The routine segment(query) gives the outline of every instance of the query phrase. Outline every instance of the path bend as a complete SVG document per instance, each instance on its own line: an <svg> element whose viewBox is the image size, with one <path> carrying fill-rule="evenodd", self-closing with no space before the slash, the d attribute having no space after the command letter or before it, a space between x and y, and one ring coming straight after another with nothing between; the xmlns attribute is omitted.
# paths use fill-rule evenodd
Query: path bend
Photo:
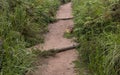
<svg viewBox="0 0 120 75"><path fill-rule="evenodd" d="M77 60L78 55L76 50L71 50L63 52L56 54L56 56L55 57L51 57L46 59L46 64L45 62L42 66L38 66L38 67L32 75L76 75L76 73L74 67L73 61ZM55 48L62 48L74 45L76 43L71 39L64 38L64 34L66 30L69 26L73 26L74 24L72 19L67 19L69 20L59 20L56 22L49 25L49 28L48 26L49 31L45 36L45 42L42 46L43 50L47 50ZM70 18L74 17L72 15L72 7L71 9L72 4L71 3L67 3L67 4L62 5L59 9L56 16L56 19L63 19ZM37 45L36 47L41 49L41 45Z"/></svg>

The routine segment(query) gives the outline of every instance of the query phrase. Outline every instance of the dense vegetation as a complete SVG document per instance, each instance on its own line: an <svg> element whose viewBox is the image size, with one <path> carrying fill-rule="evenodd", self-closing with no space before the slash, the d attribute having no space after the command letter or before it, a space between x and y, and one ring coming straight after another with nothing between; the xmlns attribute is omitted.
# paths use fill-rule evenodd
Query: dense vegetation
<svg viewBox="0 0 120 75"><path fill-rule="evenodd" d="M79 43L80 43L80 47L78 49L79 53L82 57L88 66L90 70L93 74L91 75L120 75L120 37L119 39L120 35L120 0L73 0L73 8L75 27L74 34L77 39L76 41Z"/></svg>
<svg viewBox="0 0 120 75"><path fill-rule="evenodd" d="M60 0L62 4L72 1L70 0Z"/></svg>
<svg viewBox="0 0 120 75"><path fill-rule="evenodd" d="M25 48L28 47L29 47L41 42L43 42L43 32L44 34L47 30L47 26L50 22L54 21L54 18L56 11L60 4L59 0L22 0L0 0L0 41L0 75L23 75L24 72L29 68L31 64L33 59L31 58L35 55L33 54Z"/></svg>

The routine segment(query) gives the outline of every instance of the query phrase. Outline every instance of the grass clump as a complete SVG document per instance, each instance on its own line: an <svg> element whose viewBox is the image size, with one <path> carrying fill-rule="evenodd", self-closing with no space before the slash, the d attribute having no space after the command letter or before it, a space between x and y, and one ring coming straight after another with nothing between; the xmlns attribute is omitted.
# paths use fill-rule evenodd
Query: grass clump
<svg viewBox="0 0 120 75"><path fill-rule="evenodd" d="M120 32L120 1L118 0L108 0L110 1L102 0L73 0L73 6L74 20L76 27L75 25L74 35L75 35L77 39L76 41L79 43L80 43L80 47L78 49L79 53L82 57L88 66L88 67L93 74L94 75L120 75L120 49L120 38L119 40Z"/></svg>
<svg viewBox="0 0 120 75"><path fill-rule="evenodd" d="M28 47L34 45L38 43L43 42L43 36L41 35L47 31L47 27L48 23L52 22L54 19L55 14L57 9L59 5L59 1L55 0L52 2L47 0L41 1L43 0L29 0L31 1L23 0L12 0L14 1L4 0L6 1L1 1L1 17L7 18L11 24L12 29L15 31L20 32L21 35L24 36L25 40L26 41L28 45L27 45Z"/></svg>
<svg viewBox="0 0 120 75"><path fill-rule="evenodd" d="M0 45L0 75L22 75L24 74L26 70L28 70L32 63L36 55L32 52L26 49L26 47L28 47L32 46L41 42L43 42L43 34L47 31L47 27L48 23L53 22L56 11L59 6L60 2L57 0L52 0L54 1L48 0L0 0L0 41L1 39L0 43L3 42Z"/></svg>

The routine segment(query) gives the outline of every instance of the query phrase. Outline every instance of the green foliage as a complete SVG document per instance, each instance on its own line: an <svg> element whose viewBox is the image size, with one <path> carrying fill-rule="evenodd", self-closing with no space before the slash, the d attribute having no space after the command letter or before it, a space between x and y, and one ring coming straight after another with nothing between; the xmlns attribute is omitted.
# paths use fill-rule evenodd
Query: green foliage
<svg viewBox="0 0 120 75"><path fill-rule="evenodd" d="M47 31L47 27L48 23L54 21L54 17L57 9L60 3L58 0L52 0L54 1L48 0L0 0L0 39L3 43L4 44L0 45L0 75L23 75L27 69L28 70L30 66L31 68L31 64L34 58L33 57L35 56L32 52L25 48L28 47L29 47L38 43L43 42L43 34Z"/></svg>
<svg viewBox="0 0 120 75"><path fill-rule="evenodd" d="M62 4L64 4L70 2L72 0L60 0Z"/></svg>
<svg viewBox="0 0 120 75"><path fill-rule="evenodd" d="M43 37L42 36L45 31L47 31L47 27L48 23L52 22L55 19L53 19L55 12L57 9L59 5L59 2L57 0L53 0L55 1L53 2L46 0L43 1L39 0L33 0L29 1L25 0L14 0L10 1L8 0L4 0L6 1L1 1L2 4L5 4L4 7L0 7L2 8L1 13L1 17L3 17L2 14L3 16L2 12L4 12L7 14L4 14L11 24L11 25L15 31L17 31L21 33L21 35L23 35L25 39L28 44L28 46L30 46L43 41Z"/></svg>
<svg viewBox="0 0 120 75"><path fill-rule="evenodd" d="M75 18L74 20L76 27L75 25L74 35L75 35L77 39L76 41L80 43L80 46L78 50L80 54L84 59L84 60L93 74L94 75L119 75L120 73L120 49L120 38L119 40L120 32L120 3L117 1L119 0L73 0L73 10Z"/></svg>
<svg viewBox="0 0 120 75"><path fill-rule="evenodd" d="M53 49L46 51L47 50L42 51L38 49L34 49L33 53L37 55L38 57L43 58L47 58L51 56L55 56L55 55L57 52L58 51Z"/></svg>

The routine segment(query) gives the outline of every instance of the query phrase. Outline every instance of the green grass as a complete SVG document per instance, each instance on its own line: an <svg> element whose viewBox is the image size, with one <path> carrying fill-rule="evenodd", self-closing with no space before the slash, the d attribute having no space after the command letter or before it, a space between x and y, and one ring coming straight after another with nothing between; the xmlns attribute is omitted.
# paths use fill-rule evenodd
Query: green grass
<svg viewBox="0 0 120 75"><path fill-rule="evenodd" d="M77 39L76 41L81 44L78 50L78 51L84 61L90 70L92 74L93 75L119 75L120 73L120 49L120 38L119 40L120 32L120 19L119 21L120 15L120 2L119 4L118 0L108 0L110 1L102 0L73 0L73 9L75 26L74 35ZM78 69L80 64L80 63L79 62L77 63Z"/></svg>
<svg viewBox="0 0 120 75"><path fill-rule="evenodd" d="M44 39L43 34L48 31L47 29L48 23L50 23L54 21L54 17L58 8L60 4L61 3L57 0L49 1L51 0L0 0L0 39L3 43L1 47L0 45L0 69L0 75L23 75L31 66L31 65L35 59L36 56L37 55L32 52L26 49L26 48L42 42L43 42Z"/></svg>
<svg viewBox="0 0 120 75"><path fill-rule="evenodd" d="M24 75L24 74L26 71L31 69L32 64L37 56L41 57L46 57L51 56L55 54L55 52L43 51L45 52L38 52L38 54L36 54L36 52L29 51L27 48L35 45L44 42L44 38L43 36L48 30L47 28L48 24L55 21L55 15L57 10L61 3L61 1L57 0L19 0L0 0L0 44L1 42L3 43L0 47L0 75ZM67 0L65 0L65 3L69 1Z"/></svg>
<svg viewBox="0 0 120 75"><path fill-rule="evenodd" d="M72 33L64 33L64 37L70 39L74 36L73 35Z"/></svg>

